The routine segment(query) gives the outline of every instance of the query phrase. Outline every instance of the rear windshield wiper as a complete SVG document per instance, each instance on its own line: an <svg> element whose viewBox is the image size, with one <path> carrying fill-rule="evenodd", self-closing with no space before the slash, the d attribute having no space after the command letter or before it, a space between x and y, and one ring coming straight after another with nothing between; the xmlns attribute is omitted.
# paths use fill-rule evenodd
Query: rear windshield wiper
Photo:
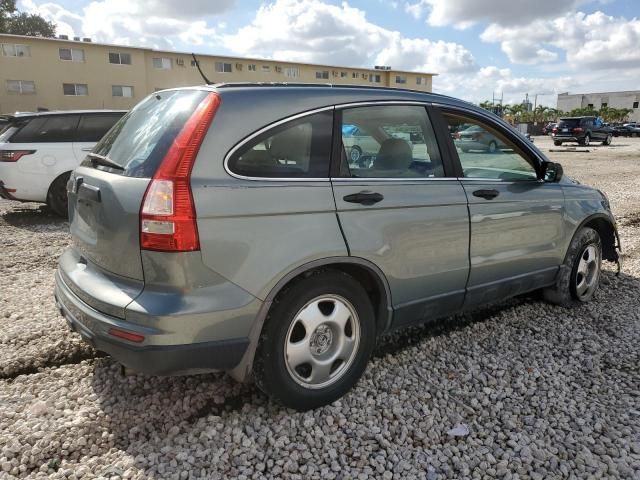
<svg viewBox="0 0 640 480"><path fill-rule="evenodd" d="M94 153L90 152L92 153L87 153L92 165L100 165L104 166L123 171L126 169L112 160L105 156Z"/></svg>

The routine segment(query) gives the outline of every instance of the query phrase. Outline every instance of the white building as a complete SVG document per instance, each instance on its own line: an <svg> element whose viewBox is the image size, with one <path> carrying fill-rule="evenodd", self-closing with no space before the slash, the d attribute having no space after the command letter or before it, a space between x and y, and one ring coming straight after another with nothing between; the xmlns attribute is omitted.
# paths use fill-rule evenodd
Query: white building
<svg viewBox="0 0 640 480"><path fill-rule="evenodd" d="M562 93L558 95L557 102L557 108L565 112L578 108L590 107L598 110L604 107L617 108L628 108L633 110L628 116L629 121L640 121L640 90L630 91L578 94Z"/></svg>

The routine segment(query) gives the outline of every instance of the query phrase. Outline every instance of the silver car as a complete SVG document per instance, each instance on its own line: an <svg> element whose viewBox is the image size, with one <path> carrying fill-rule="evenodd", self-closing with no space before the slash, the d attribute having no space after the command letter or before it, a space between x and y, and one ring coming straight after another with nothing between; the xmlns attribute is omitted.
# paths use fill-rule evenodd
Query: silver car
<svg viewBox="0 0 640 480"><path fill-rule="evenodd" d="M592 299L598 288L602 260L618 262L619 238L606 195L563 176L561 165L549 162L535 146L497 117L463 101L437 95L391 89L354 87L223 84L154 92L118 122L71 175L68 185L70 227L74 244L60 257L55 290L56 303L72 329L94 346L136 372L161 375L226 370L239 381L253 377L260 388L286 406L304 410L330 403L346 393L363 373L378 337L389 330L430 321L540 288L549 302L569 307ZM369 132L407 132L407 137L379 134L380 146L367 162L350 164L341 126L352 125ZM449 132L463 125L480 127L500 140L500 152L460 152Z"/></svg>

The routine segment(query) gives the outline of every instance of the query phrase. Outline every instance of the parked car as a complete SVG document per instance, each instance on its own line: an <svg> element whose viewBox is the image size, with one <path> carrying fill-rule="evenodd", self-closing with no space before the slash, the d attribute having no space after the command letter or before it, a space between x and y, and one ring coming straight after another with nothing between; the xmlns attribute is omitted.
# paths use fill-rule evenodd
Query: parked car
<svg viewBox="0 0 640 480"><path fill-rule="evenodd" d="M8 123L0 134L0 197L13 200L47 203L54 212L61 216L67 216L67 205L66 184L71 171L79 164L96 143L115 123L126 112L111 110L85 110L81 111L54 111L34 113L22 113L11 116L4 116Z"/></svg>
<svg viewBox="0 0 640 480"><path fill-rule="evenodd" d="M592 141L602 142L602 145L610 145L613 137L612 128L605 126L597 117L573 117L561 118L556 128L553 129L552 134L554 145L559 146L567 142L575 142L588 147Z"/></svg>
<svg viewBox="0 0 640 480"><path fill-rule="evenodd" d="M613 135L615 136L632 137L636 137L640 136L640 126L637 124L632 123L628 124L620 125L613 127Z"/></svg>
<svg viewBox="0 0 640 480"><path fill-rule="evenodd" d="M598 288L602 259L617 263L619 244L615 220L603 193L563 176L562 169L500 118L466 102L439 95L402 90L360 87L224 84L154 92L122 118L72 174L69 181L70 227L73 243L61 256L55 278L55 302L71 327L97 349L106 352L132 371L161 375L224 370L240 381L253 376L259 388L283 404L303 411L329 403L344 395L363 374L377 337L391 330L430 321L539 288L548 301L570 307L591 300ZM365 166L350 165L343 125L353 125L367 132L416 131L414 149L406 139L379 134L380 148ZM500 154L459 152L449 132L463 125L491 131L502 148Z"/></svg>
<svg viewBox="0 0 640 480"><path fill-rule="evenodd" d="M454 133L453 135L455 146L464 152L475 151L486 151L490 153L494 153L504 146L501 142L499 138L490 132L477 125L472 125L465 129Z"/></svg>
<svg viewBox="0 0 640 480"><path fill-rule="evenodd" d="M557 127L557 123L553 122L549 122L551 123L547 123L542 129L543 136L544 135L551 135L553 131L553 129Z"/></svg>

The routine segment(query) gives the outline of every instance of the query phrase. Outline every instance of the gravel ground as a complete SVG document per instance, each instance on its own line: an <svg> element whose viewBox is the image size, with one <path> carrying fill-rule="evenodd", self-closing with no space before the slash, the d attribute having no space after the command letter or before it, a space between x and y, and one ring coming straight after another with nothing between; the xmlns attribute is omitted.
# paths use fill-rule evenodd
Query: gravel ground
<svg viewBox="0 0 640 480"><path fill-rule="evenodd" d="M433 326L414 329L383 338L362 380L352 392L333 405L301 414L274 405L252 385L241 385L222 374L169 378L120 375L117 365L83 344L58 315L51 296L56 258L69 242L66 225L38 205L0 201L0 392L0 478L385 478L428 478L640 478L640 139L615 139L612 147L592 147L589 153L549 153L564 165L566 173L607 192L620 222L625 254L625 272L618 278L608 269L597 301L570 311L542 303L535 295L520 298ZM469 434L459 438L446 433L459 425L468 426ZM544 150L552 146L547 138L535 138Z"/></svg>

